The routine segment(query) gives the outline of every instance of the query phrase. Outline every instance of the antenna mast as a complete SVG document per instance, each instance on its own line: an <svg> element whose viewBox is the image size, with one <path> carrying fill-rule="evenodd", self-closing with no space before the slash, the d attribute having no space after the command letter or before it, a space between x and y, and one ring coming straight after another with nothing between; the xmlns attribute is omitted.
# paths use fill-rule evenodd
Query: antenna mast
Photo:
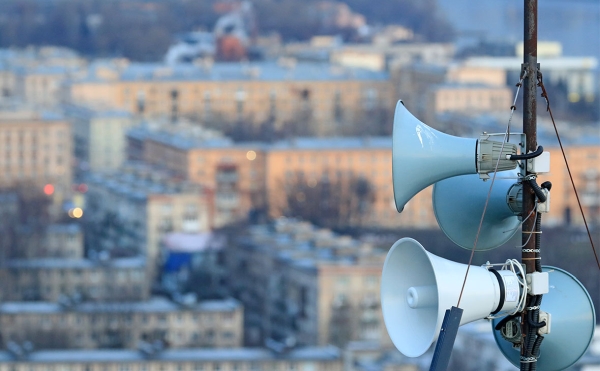
<svg viewBox="0 0 600 371"><path fill-rule="evenodd" d="M524 0L524 56L522 68L524 92L523 99L523 132L526 136L526 152L536 151L537 147L537 129L536 116L537 104L536 100L538 69L537 55L538 33L538 0ZM526 274L536 272L536 260L540 259L539 249L536 249L536 240L540 238L537 234L531 235L536 231L536 223L540 215L535 215L536 197L533 189L529 182L523 181L523 193L522 214L524 218L529 215L522 225L522 263L525 267ZM521 370L529 370L529 364L523 361L532 356L527 351L527 344L534 339L528 339L530 332L530 326L527 320L528 308L532 306L533 296L528 295L526 306L521 318L523 338L521 344ZM531 174L527 169L527 160L522 160L527 176Z"/></svg>

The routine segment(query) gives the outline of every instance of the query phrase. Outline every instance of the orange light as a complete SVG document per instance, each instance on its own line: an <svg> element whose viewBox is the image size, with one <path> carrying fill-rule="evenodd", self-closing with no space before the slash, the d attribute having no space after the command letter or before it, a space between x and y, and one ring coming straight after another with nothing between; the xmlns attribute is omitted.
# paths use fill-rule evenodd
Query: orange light
<svg viewBox="0 0 600 371"><path fill-rule="evenodd" d="M81 208L77 207L69 211L69 216L71 216L74 218L81 218L83 215L83 211Z"/></svg>
<svg viewBox="0 0 600 371"><path fill-rule="evenodd" d="M55 190L53 185L51 184L46 184L43 189L44 194L48 195L48 196L53 194Z"/></svg>

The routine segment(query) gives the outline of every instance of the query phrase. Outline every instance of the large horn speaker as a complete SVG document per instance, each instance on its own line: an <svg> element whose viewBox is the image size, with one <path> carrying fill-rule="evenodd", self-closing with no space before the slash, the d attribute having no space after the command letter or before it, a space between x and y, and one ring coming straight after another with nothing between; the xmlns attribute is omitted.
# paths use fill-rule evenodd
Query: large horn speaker
<svg viewBox="0 0 600 371"><path fill-rule="evenodd" d="M549 313L551 317L550 324L550 333L543 335L545 339L541 342L539 357L537 361L537 371L558 371L568 368L581 358L588 348L593 338L596 323L595 310L590 295L582 284L571 274L559 268L544 265L543 272L549 272L549 292L543 295L540 310ZM495 329L496 325L503 319L497 318L492 321L492 326L495 339L501 351L510 362L519 368L520 362L520 349L514 349L512 343L504 339L500 331Z"/></svg>
<svg viewBox="0 0 600 371"><path fill-rule="evenodd" d="M441 180L434 185L432 197L434 212L438 223L443 232L456 244L466 249L473 249L491 183L492 182L484 182L476 175L463 175ZM513 194L517 195L521 194L510 190L522 187L517 183L517 172L513 170L498 173L493 185L492 190L477 242L476 251L493 249L504 244L512 237L519 228L521 222L517 215L521 212L521 205Z"/></svg>
<svg viewBox="0 0 600 371"><path fill-rule="evenodd" d="M388 332L396 348L403 354L410 357L416 357L425 353L438 336L446 309L457 305L468 265L453 262L442 258L428 252L415 240L410 238L404 238L397 241L389 251L384 264L381 283L381 301L384 320ZM496 314L509 313L517 308L520 295L520 286L516 274L509 270L493 270L471 265L460 303L463 313L460 324L464 324Z"/></svg>
<svg viewBox="0 0 600 371"><path fill-rule="evenodd" d="M459 175L472 174L486 174L493 171L496 167L496 161L500 156L498 170L507 170L516 168L516 161L508 160L505 156L517 153L517 145L509 143L505 143L489 140L489 135L483 135L479 139L461 138L445 134L426 125L413 116L406 108L402 101L398 101L395 112L393 128L393 139L392 158L394 198L397 210L401 212L408 201L422 189L443 179Z"/></svg>

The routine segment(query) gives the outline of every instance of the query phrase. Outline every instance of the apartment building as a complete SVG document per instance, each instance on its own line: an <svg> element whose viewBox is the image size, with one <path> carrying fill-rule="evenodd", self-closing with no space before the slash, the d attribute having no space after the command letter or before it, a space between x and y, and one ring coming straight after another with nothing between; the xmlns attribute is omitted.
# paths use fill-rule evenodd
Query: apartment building
<svg viewBox="0 0 600 371"><path fill-rule="evenodd" d="M427 112L424 118L424 122L435 122L436 116L440 114L458 112L470 115L483 114L491 114L503 112L509 112L514 99L514 92L507 86L475 84L464 84L448 83L431 87L427 97Z"/></svg>
<svg viewBox="0 0 600 371"><path fill-rule="evenodd" d="M120 301L143 300L149 298L150 284L146 270L146 260L139 257L128 258L96 260L82 259L47 258L33 259L9 259L0 269L0 293L2 301L29 301L33 300L58 302L63 297L79 298L88 301Z"/></svg>
<svg viewBox="0 0 600 371"><path fill-rule="evenodd" d="M63 116L51 114L42 114L20 111L2 111L0 115L0 170L0 187L13 187L21 184L33 184L39 186L40 194L45 184L52 184L54 192L53 197L61 201L70 190L72 174L71 166L72 162L71 130L69 122Z"/></svg>
<svg viewBox="0 0 600 371"><path fill-rule="evenodd" d="M595 77L598 61L596 57L570 57L558 55L550 55L548 56L541 56L539 60L543 74L544 81L545 85L563 83L564 84L569 101L574 102L581 101L593 102L598 92L597 78ZM463 62L466 68L483 68L494 69L505 71L510 85L516 84L519 80L521 69L522 57L472 57L467 59Z"/></svg>
<svg viewBox="0 0 600 371"><path fill-rule="evenodd" d="M122 348L136 349L141 341L152 343L159 340L170 349L199 347L222 348L237 348L242 345L243 331L242 321L244 308L234 299L208 301L186 304L178 304L161 297L155 297L143 302L64 303L34 302L5 302L0 305L0 323L2 328L1 332L4 346L11 341L19 344L29 340L42 349L77 349Z"/></svg>
<svg viewBox="0 0 600 371"><path fill-rule="evenodd" d="M341 350L332 346L324 347L309 347L294 349L284 353L279 353L263 348L203 349L172 349L152 351L122 350L73 350L39 351L21 353L5 351L0 352L0 371L46 371L50 369L66 368L72 371L206 371L210 370L235 371L285 370L343 371L343 358ZM415 371L412 367L406 371Z"/></svg>
<svg viewBox="0 0 600 371"><path fill-rule="evenodd" d="M0 98L15 98L29 105L39 108L56 108L63 100L64 95L62 91L65 80L75 75L88 63L73 51L65 48L51 47L31 47L23 49L0 49Z"/></svg>
<svg viewBox="0 0 600 371"><path fill-rule="evenodd" d="M90 226L88 236L92 250L109 252L114 255L134 255L141 254L147 257L150 271L154 271L159 260L161 236L171 232L188 232L192 233L207 232L213 225L212 198L200 185L183 181L169 174L155 170L141 164L129 164L117 171L108 173L90 173L85 180L89 188L86 194L86 221Z"/></svg>
<svg viewBox="0 0 600 371"><path fill-rule="evenodd" d="M250 345L260 343L268 338L283 342L291 341L301 345L320 345L331 344L344 345L350 340L374 340L383 345L391 344L383 323L379 295L379 282L386 251L380 251L367 244L345 237L336 235L328 230L318 230L310 224L287 219L279 219L273 227L261 226L252 227L248 234L231 241L226 259L227 268L232 273L227 282L231 294L243 303L245 308L246 343Z"/></svg>
<svg viewBox="0 0 600 371"><path fill-rule="evenodd" d="M18 244L16 245L11 257L28 259L45 258L82 259L84 250L84 237L80 225L74 224L50 224L44 230L39 231L29 226L25 225L17 227Z"/></svg>
<svg viewBox="0 0 600 371"><path fill-rule="evenodd" d="M600 143L589 145L582 144L578 145L565 146L565 153L569 162L569 166L587 222L594 225L600 224ZM570 224L575 225L583 225L583 219L560 148L554 147L543 147L551 153L550 173L540 175L538 182L550 181L552 183L550 212L544 216L543 223L550 225Z"/></svg>
<svg viewBox="0 0 600 371"><path fill-rule="evenodd" d="M201 65L182 65L172 66L131 63L91 65L85 78L73 79L69 85L70 100L75 103L99 105L120 109L146 117L167 116L175 120L181 116L197 117L201 122L240 121L258 124L269 121L280 127L285 123L298 121L319 135L330 135L343 126L367 121L373 107L392 108L395 101L387 73L335 66L327 64L305 63L285 58L279 62L221 63L206 62Z"/></svg>
<svg viewBox="0 0 600 371"><path fill-rule="evenodd" d="M287 198L285 186L296 181L299 174L311 184L325 180L344 182L351 179L365 178L372 186L374 200L368 212L352 223L358 224L386 226L429 227L436 223L430 206L431 192L429 188L418 194L407 206L402 214L398 214L393 203L391 160L391 137L349 138L299 138L271 143L234 143L228 139L198 140L168 133L136 129L128 133L129 146L146 162L164 167L189 180L207 187L215 191L215 225L222 225L224 221L245 218L250 210L263 208L268 205L271 216L277 217L285 214Z"/></svg>
<svg viewBox="0 0 600 371"><path fill-rule="evenodd" d="M96 109L81 106L67 105L64 110L66 116L72 123L74 154L80 168L96 172L101 171L116 170L123 164L126 158L126 131L137 124L132 115L124 111Z"/></svg>
<svg viewBox="0 0 600 371"><path fill-rule="evenodd" d="M227 138L185 135L160 130L156 131L141 128L137 128L128 132L128 143L135 153L130 158L142 158L144 162L165 168L181 177L206 188L214 199L212 225L216 227L247 217L250 210L264 208L266 203L265 193L265 143L235 143Z"/></svg>
<svg viewBox="0 0 600 371"><path fill-rule="evenodd" d="M391 137L371 137L369 138L299 138L277 142L270 146L267 153L266 190L271 215L275 217L285 215L288 193L280 191L290 184L295 184L300 180L310 187L316 186L321 182L328 182L341 185L335 192L344 192L343 185L354 179L365 179L370 183L373 193L373 203L360 216L360 220L351 220L350 224L374 225L383 226L430 227L435 221L431 208L423 208L430 203L430 191L426 190L415 197L402 213L398 214L395 208L393 199L392 160L391 152L392 142ZM346 193L344 197L360 197L355 194Z"/></svg>

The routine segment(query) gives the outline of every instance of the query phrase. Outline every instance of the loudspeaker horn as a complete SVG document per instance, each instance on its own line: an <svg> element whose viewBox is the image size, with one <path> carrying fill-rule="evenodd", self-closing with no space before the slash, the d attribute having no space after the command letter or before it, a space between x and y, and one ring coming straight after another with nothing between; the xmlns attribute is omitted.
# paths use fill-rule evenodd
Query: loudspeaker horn
<svg viewBox="0 0 600 371"><path fill-rule="evenodd" d="M398 212L402 212L406 203L421 190L436 182L453 176L479 173L482 178L490 178L486 175L496 168L497 158L501 157L498 166L498 171L514 169L517 165L516 161L507 159L507 156L517 153L517 145L490 140L490 135L484 134L478 139L474 139L457 137L442 133L424 124L411 114L400 99L396 106L393 128L393 137L392 158L394 198Z"/></svg>
<svg viewBox="0 0 600 371"><path fill-rule="evenodd" d="M381 284L381 302L384 321L389 335L396 348L403 354L410 357L417 357L425 353L438 336L446 309L457 304L468 265L453 262L442 258L428 252L416 240L409 238L399 239L391 248L384 263ZM491 314L511 313L517 308L520 296L520 285L516 274L510 270L495 270L471 265L459 307L463 309L460 325L487 317Z"/></svg>
<svg viewBox="0 0 600 371"><path fill-rule="evenodd" d="M583 285L570 273L559 268L543 265L542 270L549 273L549 292L543 295L540 310L550 314L550 333L543 335L544 339L541 344L537 366L537 371L556 371L563 370L569 367L582 357L588 348L594 336L596 321L595 310L591 297ZM492 321L493 334L502 353L513 365L520 367L520 348L514 348L512 343L504 339L500 331L495 329L496 325L503 319L497 318Z"/></svg>
<svg viewBox="0 0 600 371"><path fill-rule="evenodd" d="M432 195L434 213L440 227L449 239L459 246L469 250L473 248L490 188L491 182L484 182L476 175L463 175L445 179L435 183ZM497 173L479 235L476 248L479 251L493 249L506 243L515 233L519 228L521 222L518 216L522 208L516 196L522 187L517 181L517 172L512 170Z"/></svg>

